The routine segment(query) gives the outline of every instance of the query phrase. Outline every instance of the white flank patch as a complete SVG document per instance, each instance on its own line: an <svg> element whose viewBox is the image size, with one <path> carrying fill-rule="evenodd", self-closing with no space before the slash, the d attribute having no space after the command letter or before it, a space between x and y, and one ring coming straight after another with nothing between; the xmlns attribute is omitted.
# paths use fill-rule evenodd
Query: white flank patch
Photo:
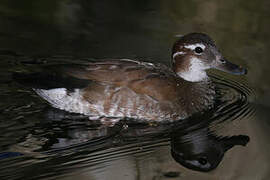
<svg viewBox="0 0 270 180"><path fill-rule="evenodd" d="M89 109L90 104L87 101L83 100L83 98L79 89L75 89L74 92L68 93L67 89L65 88L58 88L54 89L47 90L41 89L34 89L35 92L50 103L53 107L63 110L71 112L78 113L86 115L90 115L90 107Z"/></svg>
<svg viewBox="0 0 270 180"><path fill-rule="evenodd" d="M185 45L184 47L188 49L194 50L196 47L199 47L203 49L204 50L205 49L205 45L204 45L201 43L197 43L195 44Z"/></svg>
<svg viewBox="0 0 270 180"><path fill-rule="evenodd" d="M208 77L205 70L208 69L209 69L209 67L202 63L200 59L194 57L190 59L190 66L188 70L189 71L179 72L177 73L178 75L187 81L196 82L202 81L208 78Z"/></svg>

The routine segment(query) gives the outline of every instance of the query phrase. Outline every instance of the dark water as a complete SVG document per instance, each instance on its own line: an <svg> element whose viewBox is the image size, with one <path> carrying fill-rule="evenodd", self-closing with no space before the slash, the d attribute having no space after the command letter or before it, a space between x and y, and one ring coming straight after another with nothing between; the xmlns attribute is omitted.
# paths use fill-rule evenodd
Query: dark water
<svg viewBox="0 0 270 180"><path fill-rule="evenodd" d="M252 179L268 179L270 175L269 117L270 81L267 74L270 66L268 56L270 32L269 33L270 4L267 0L255 1L232 0L226 1L134 1L121 0L115 1L74 1L70 0L50 1L33 0L25 1L14 1L2 0L0 4L0 113L0 160L0 179L148 179ZM211 72L219 96L215 109L204 117L197 117L192 121L184 121L173 124L139 124L131 120L124 120L113 126L106 126L97 121L89 121L83 116L67 113L51 108L32 91L14 82L11 77L11 72L16 71L46 63L65 62L73 62L79 59L120 58L131 58L169 64L170 49L177 36L196 31L205 32L215 39L224 55L233 62L247 67L249 71L248 76L236 77L215 71ZM208 163L218 168L209 172L199 172L186 167L182 160L187 157L205 163L205 156Z"/></svg>

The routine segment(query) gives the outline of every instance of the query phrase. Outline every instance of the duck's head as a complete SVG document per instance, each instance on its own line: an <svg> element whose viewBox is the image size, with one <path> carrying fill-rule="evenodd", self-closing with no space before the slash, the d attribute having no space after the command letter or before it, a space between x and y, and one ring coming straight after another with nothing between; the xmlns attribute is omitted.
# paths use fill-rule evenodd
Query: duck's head
<svg viewBox="0 0 270 180"><path fill-rule="evenodd" d="M240 75L248 73L246 69L240 66L234 64L225 59L220 52L216 46L214 42L208 35L201 33L191 33L181 37L178 41L176 41L173 47L172 54L172 62L173 70L181 77L187 81L193 82L197 82L207 80L208 78L207 73L206 75L206 70L211 68L218 69L222 71L237 75Z"/></svg>

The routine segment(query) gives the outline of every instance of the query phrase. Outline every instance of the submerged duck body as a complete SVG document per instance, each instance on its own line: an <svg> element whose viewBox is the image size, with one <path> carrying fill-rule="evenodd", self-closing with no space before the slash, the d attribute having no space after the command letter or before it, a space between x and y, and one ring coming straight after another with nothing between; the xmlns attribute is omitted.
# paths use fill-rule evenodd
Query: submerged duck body
<svg viewBox="0 0 270 180"><path fill-rule="evenodd" d="M121 118L125 117L151 121L173 121L187 118L198 112L202 112L212 107L214 103L215 92L214 87L207 75L205 70L213 67L228 72L236 74L245 74L246 70L225 60L219 52L211 39L207 35L199 33L194 33L181 37L174 45L172 55L172 69L162 64L155 64L125 59L105 60L80 64L66 64L50 65L44 66L40 72L24 75L15 75L15 79L31 86L35 91L39 95L50 103L54 107L70 112L83 114L93 118L104 117L114 117Z"/></svg>

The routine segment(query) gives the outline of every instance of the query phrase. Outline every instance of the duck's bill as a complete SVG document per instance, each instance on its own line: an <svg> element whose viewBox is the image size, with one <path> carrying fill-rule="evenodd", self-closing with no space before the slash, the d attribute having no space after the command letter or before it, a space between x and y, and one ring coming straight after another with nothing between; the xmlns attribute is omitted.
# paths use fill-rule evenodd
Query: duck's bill
<svg viewBox="0 0 270 180"><path fill-rule="evenodd" d="M217 69L231 74L238 75L242 75L247 74L247 69L240 66L232 63L225 59L223 59L223 63L221 63L215 67Z"/></svg>

